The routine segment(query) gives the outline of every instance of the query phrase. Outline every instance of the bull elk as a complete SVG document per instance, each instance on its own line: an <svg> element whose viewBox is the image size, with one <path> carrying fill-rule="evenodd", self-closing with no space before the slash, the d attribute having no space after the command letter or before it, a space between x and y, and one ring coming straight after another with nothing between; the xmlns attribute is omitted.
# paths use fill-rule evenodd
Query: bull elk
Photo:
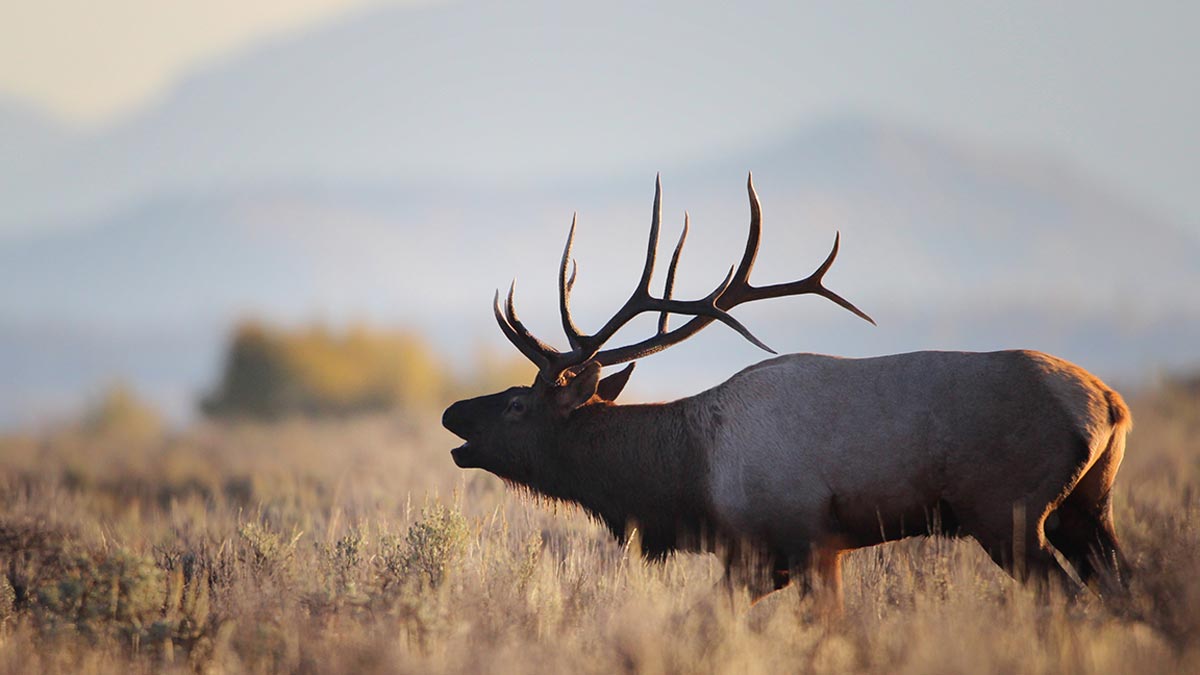
<svg viewBox="0 0 1200 675"><path fill-rule="evenodd" d="M1126 573L1112 518L1112 488L1132 419L1120 395L1078 366L1036 351L962 352L928 351L861 359L805 354L777 356L744 369L718 387L668 403L615 405L635 364L601 379L601 368L630 362L678 344L717 320L766 351L772 351L728 312L742 303L783 296L820 295L873 324L871 317L822 284L838 253L840 234L824 262L807 279L758 287L749 282L761 238L761 209L750 179L750 233L740 262L706 297L688 301L671 297L676 272L688 228L687 219L670 262L661 298L650 292L661 221L661 184L657 182L647 252L641 278L624 305L595 333L582 332L571 317L573 221L558 271L559 311L570 349L561 352L537 339L516 315L512 287L502 308L499 291L494 300L494 317L508 340L539 369L533 384L457 402L444 411L443 426L466 441L451 454L459 468L479 468L552 499L578 503L623 542L637 525L644 555L658 559L674 551L725 551L728 576L762 581L764 593L798 579L832 590L840 606L840 556L848 550L930 532L929 523L938 523L937 534L973 537L1000 567L1022 580L1071 577L1053 556L1056 549L1084 583L1123 578ZM657 333L632 345L602 348L635 315L658 313ZM676 328L667 323L671 313L691 317Z"/></svg>

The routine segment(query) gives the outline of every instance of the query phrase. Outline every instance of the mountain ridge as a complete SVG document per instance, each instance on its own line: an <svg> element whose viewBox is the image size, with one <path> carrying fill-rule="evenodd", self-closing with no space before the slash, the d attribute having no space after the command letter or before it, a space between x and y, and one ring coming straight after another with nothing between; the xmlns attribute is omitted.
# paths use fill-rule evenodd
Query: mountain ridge
<svg viewBox="0 0 1200 675"><path fill-rule="evenodd" d="M0 407L21 405L27 391L72 400L103 377L127 375L176 401L187 401L214 369L224 330L244 315L292 323L314 319L412 325L451 350L480 339L504 349L487 306L494 290L518 276L522 316L536 329L558 332L553 273L572 213L579 212L577 318L590 327L624 299L642 264L655 172L663 172L665 240L673 240L687 208L693 225L676 286L680 297L702 297L741 254L747 223L746 175L752 169L766 218L756 283L790 280L819 266L839 229L843 251L829 278L830 286L882 320L869 332L828 302L737 309L775 347L862 355L925 348L1045 347L1103 372L1134 372L1196 360L1188 345L1200 342L1200 238L1142 208L1077 166L883 117L841 111L815 118L780 92L792 87L837 87L841 69L804 69L792 59L796 16L784 3L730 24L730 7L704 6L682 23L672 13L683 1L649 7L627 0L592 8L531 1L366 10L338 22L247 49L191 74L151 109L95 134L63 137L50 128L36 162L0 170L0 371L21 373L22 382L0 382ZM662 356L663 368L711 379L757 353L716 328L700 341L729 351L698 364L694 352ZM547 32L536 25L569 26L568 32Z"/></svg>
<svg viewBox="0 0 1200 675"><path fill-rule="evenodd" d="M1197 309L1187 289L1200 283L1200 241L1134 209L1075 175L1050 183L1027 180L1021 171L987 160L983 150L950 144L922 131L860 117L847 122L815 125L749 154L725 154L664 175L667 223L689 209L694 217L694 238L714 237L724 248L737 247L746 221L744 166L754 166L767 221L764 247L799 250L824 247L834 229L841 229L857 253L843 262L856 293L879 295L871 279L881 270L892 276L913 272L908 285L943 302L984 297L1000 300L1024 292L1044 300L1060 297L1099 307L1144 292L1146 307ZM0 314L13 317L76 315L95 305L97 318L114 310L79 298L76 288L109 289L110 298L126 298L118 315L134 318L140 298L173 284L196 306L214 306L214 314L234 314L245 299L261 309L293 304L283 301L287 280L304 287L306 271L332 268L330 260L374 260L363 280L331 271L310 289L314 309L326 298L377 298L368 304L385 304L371 281L387 275L386 249L403 253L415 244L453 259L461 242L484 241L546 252L557 247L570 212L579 211L585 240L594 224L642 237L649 196L649 178L627 174L589 182L573 177L515 188L425 181L417 185L320 181L163 195L71 231L53 231L0 241ZM224 293L208 295L180 272L187 269L202 279L208 264L230 264ZM165 296L144 308L142 320L152 322L175 303ZM722 255L710 248L693 254L702 267L720 266ZM501 273L502 265L474 256L472 266ZM145 289L138 280L166 275L162 287ZM614 254L618 244L603 241L593 255ZM615 262L617 269L630 265L625 251ZM253 295L254 288L269 288L279 295ZM1114 270L1097 275L1095 261Z"/></svg>

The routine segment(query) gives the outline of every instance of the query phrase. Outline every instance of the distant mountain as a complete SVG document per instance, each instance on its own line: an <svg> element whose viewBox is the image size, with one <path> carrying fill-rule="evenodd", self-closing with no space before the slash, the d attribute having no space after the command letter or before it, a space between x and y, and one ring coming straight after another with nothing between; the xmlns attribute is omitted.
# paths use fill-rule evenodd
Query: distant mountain
<svg viewBox="0 0 1200 675"><path fill-rule="evenodd" d="M655 171L664 172L666 238L673 239L687 208L694 225L677 286L681 295L706 294L741 251L747 219L745 171L753 169L767 218L757 280L791 279L819 265L839 229L844 251L828 282L881 320L878 330L812 298L737 310L777 349L867 354L918 348L1047 347L1101 372L1128 375L1200 359L1200 243L1077 170L1044 158L1009 154L885 120L834 114L821 123L797 122L804 99L783 93L813 86L840 92L841 72L803 68L794 44L820 38L794 3L567 3L521 0L378 7L232 56L184 80L155 107L96 134L74 135L8 101L0 105L0 425L69 406L108 377L129 376L181 413L215 367L223 333L238 316L253 314L284 321L365 319L423 327L448 351L499 343L488 305L493 290L518 275L520 304L531 325L556 336L553 272L572 211L580 212L578 314L590 326L622 300L641 263ZM666 354L639 372L662 368L681 391L726 375L758 354L717 328L698 340L711 358Z"/></svg>
<svg viewBox="0 0 1200 675"><path fill-rule="evenodd" d="M1013 154L943 138L929 131L862 117L842 116L765 145L732 155L714 166L698 163L699 171L729 182L751 165L763 190L785 200L781 213L793 222L843 228L848 236L868 236L867 268L853 278L864 281L863 293L879 287L879 270L900 271L905 295L924 294L932 301L968 304L984 298L995 304L1056 304L1089 310L1110 309L1117 303L1148 312L1181 309L1200 313L1200 239L1124 199L1121 193L1095 181L1082 170L1048 158ZM708 180L699 193L711 193L719 184Z"/></svg>
<svg viewBox="0 0 1200 675"><path fill-rule="evenodd" d="M155 325L185 319L225 320L241 311L258 310L294 317L334 311L391 320L415 311L430 323L478 298L464 295L464 282L484 281L482 294L514 274L534 280L549 278L571 211L581 212L580 257L626 272L640 264L638 245L647 225L652 175L617 180L565 181L507 190L431 183L415 188L375 183L245 189L198 196L165 196L74 231L29 237L0 246L0 316L39 322L67 317L104 326ZM812 127L771 145L670 170L664 175L668 238L687 207L695 225L681 282L718 278L745 234L745 168L754 166L767 220L763 259L764 274L794 274L802 261L819 262L837 229L843 231L848 252L838 266L839 285L849 294L915 306L993 304L1057 306L1095 312L1123 304L1150 314L1200 309L1194 290L1200 286L1200 241L1128 205L1084 177L1050 165L997 157L895 125L851 117ZM615 299L622 285L602 289Z"/></svg>
<svg viewBox="0 0 1200 675"><path fill-rule="evenodd" d="M0 177L15 177L18 173L36 171L76 139L74 134L63 127L48 115L16 100L0 95Z"/></svg>
<svg viewBox="0 0 1200 675"><path fill-rule="evenodd" d="M572 210L579 212L577 314L585 326L600 322L622 300L641 265L652 194L651 174L604 179L570 179L507 189L454 184L322 183L164 196L73 231L26 237L0 244L0 340L9 336L3 357L23 366L25 392L40 387L32 363L75 363L81 350L94 355L77 368L54 368L62 397L77 396L83 384L130 372L173 401L186 401L215 371L223 330L240 315L262 315L283 321L363 319L420 326L449 351L467 349L481 340L503 348L487 308L491 293L517 275L522 315L550 339L557 339L553 273ZM692 215L692 235L681 267L678 294L704 295L738 257L746 228L745 167L753 167L765 214L764 241L755 279L765 283L795 278L818 265L839 229L844 249L828 283L881 320L875 329L816 299L781 300L737 311L766 341L780 349L867 354L922 348L1042 347L1081 360L1101 373L1127 377L1200 359L1199 241L1139 211L1076 172L1035 159L1000 156L900 126L861 118L842 118L801 130L775 143L666 170L663 239L673 240L685 207ZM703 340L722 347L699 373L686 354L657 357L672 383L709 383L759 355L718 328ZM0 391L0 402L21 396Z"/></svg>
<svg viewBox="0 0 1200 675"><path fill-rule="evenodd" d="M438 179L527 184L562 175L620 174L632 169L652 171L680 158L699 158L720 147L736 148L785 127L798 116L797 104L784 91L796 86L795 37L804 24L804 12L785 3L754 0L734 5L618 0L595 5L542 0L450 2L416 6L384 5L242 52L187 77L157 105L117 125L80 139L51 164L0 174L0 232L72 225L104 213L131 208L157 194L300 182L408 181Z"/></svg>

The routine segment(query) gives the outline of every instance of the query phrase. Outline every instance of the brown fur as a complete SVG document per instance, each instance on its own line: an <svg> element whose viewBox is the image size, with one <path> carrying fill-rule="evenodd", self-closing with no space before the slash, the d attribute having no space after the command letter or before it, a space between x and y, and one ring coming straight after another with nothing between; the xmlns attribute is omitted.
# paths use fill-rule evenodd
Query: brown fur
<svg viewBox="0 0 1200 675"><path fill-rule="evenodd" d="M626 528L633 523L640 529L643 550L649 557L661 557L676 549L697 550L711 520L703 489L708 468L702 445L694 441L678 406L659 404L617 406L605 402L579 408L573 415L543 474L530 488L579 503L602 519L620 541L630 534Z"/></svg>
<svg viewBox="0 0 1200 675"><path fill-rule="evenodd" d="M674 551L724 550L729 577L763 593L796 581L830 595L826 606L840 606L842 552L915 535L973 536L998 564L1021 580L1043 581L1061 574L1050 547L1068 559L1083 582L1125 580L1129 571L1116 539L1110 496L1132 418L1119 395L1079 367L1035 351L982 353L927 352L859 360L807 355L782 356L750 367L707 393L665 404L615 405L614 384L602 396L597 366L552 385L537 385L458 403L446 411L445 426L471 441L455 451L460 466L478 466L551 499L576 503L603 522L623 542L637 526L645 556L658 559Z"/></svg>

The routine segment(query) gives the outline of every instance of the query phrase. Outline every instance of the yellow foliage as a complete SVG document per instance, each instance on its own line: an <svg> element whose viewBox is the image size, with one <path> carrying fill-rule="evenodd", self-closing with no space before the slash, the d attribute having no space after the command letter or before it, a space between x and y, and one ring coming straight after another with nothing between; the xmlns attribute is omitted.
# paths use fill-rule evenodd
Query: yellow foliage
<svg viewBox="0 0 1200 675"><path fill-rule="evenodd" d="M111 435L141 439L154 437L162 430L163 424L159 413L148 404L142 401L130 387L122 383L117 383L110 386L85 412L83 418L83 430L89 434Z"/></svg>
<svg viewBox="0 0 1200 675"><path fill-rule="evenodd" d="M341 331L317 324L296 329L268 326L257 322L245 322L236 328L226 358L222 379L216 391L202 402L202 409L209 415L221 417L251 417L271 419L289 415L343 415L386 410L436 408L458 397L530 382L534 372L524 359L480 354L468 377L455 377L452 368L441 360L422 336L409 331L380 329L357 325Z"/></svg>

